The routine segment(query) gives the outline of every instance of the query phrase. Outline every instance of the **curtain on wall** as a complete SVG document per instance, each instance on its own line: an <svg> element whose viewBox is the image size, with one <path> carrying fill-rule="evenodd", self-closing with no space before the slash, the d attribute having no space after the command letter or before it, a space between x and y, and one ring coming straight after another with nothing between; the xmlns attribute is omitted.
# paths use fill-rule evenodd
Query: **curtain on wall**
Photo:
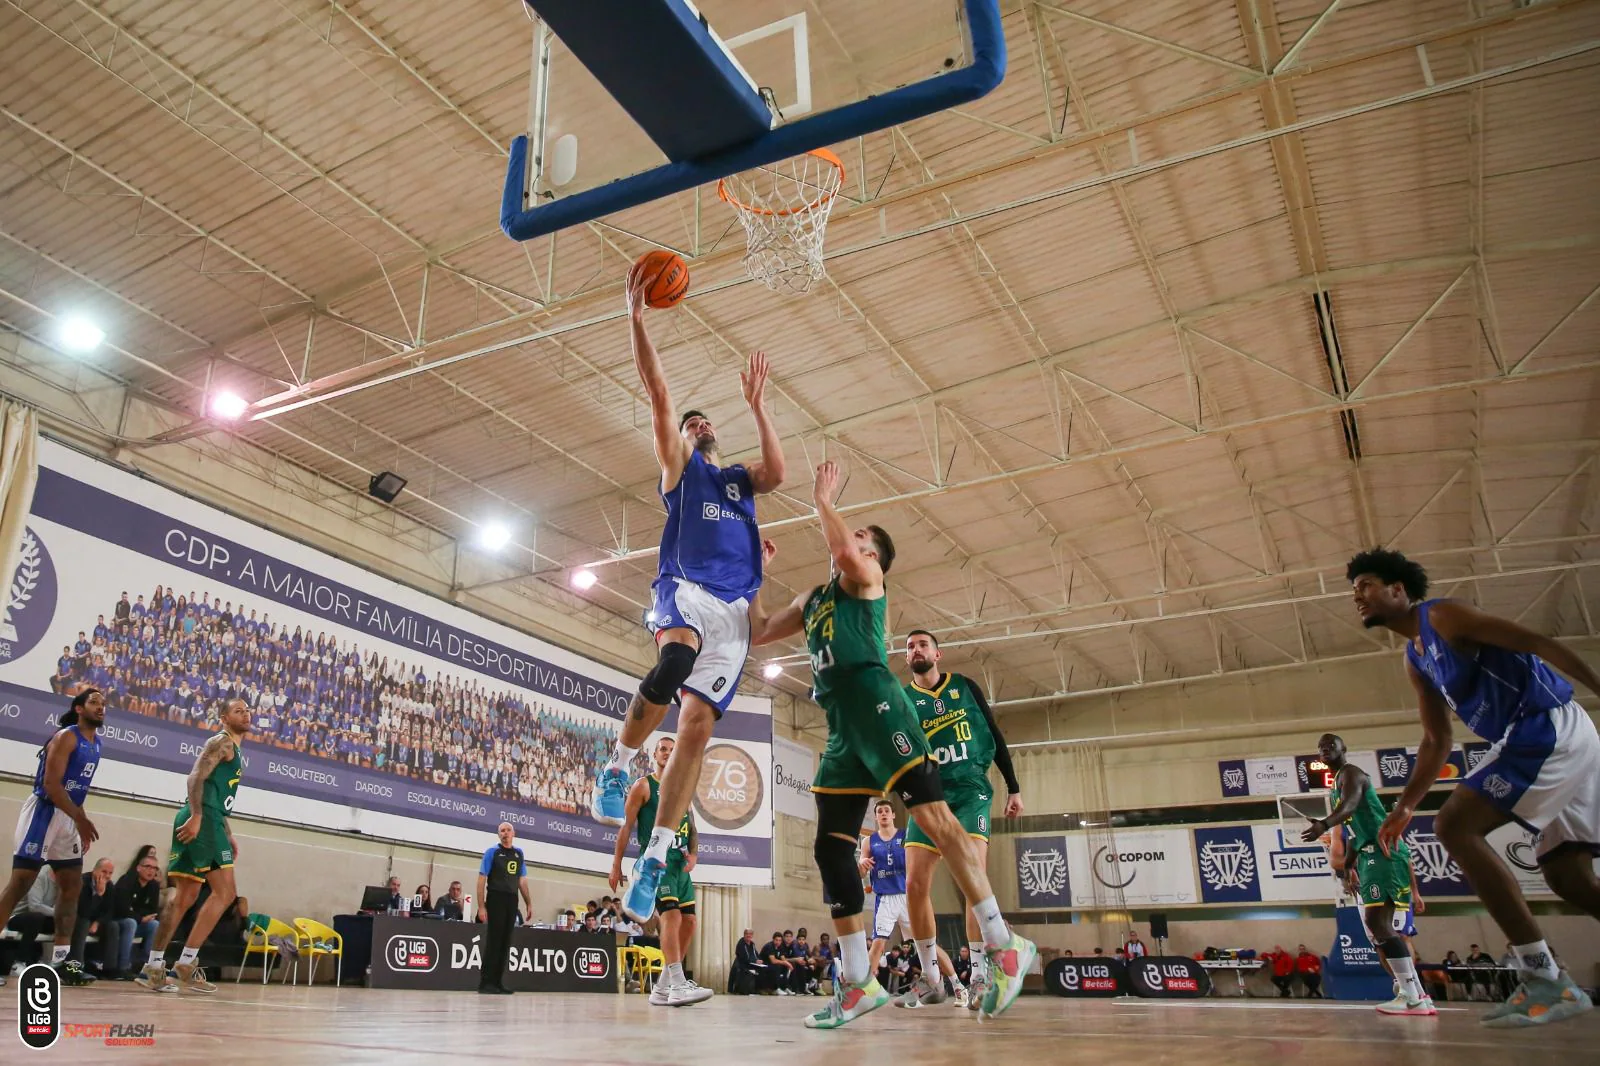
<svg viewBox="0 0 1600 1066"><path fill-rule="evenodd" d="M698 925L686 960L696 982L721 994L726 990L729 970L736 942L751 921L750 888L733 886L696 886Z"/></svg>
<svg viewBox="0 0 1600 1066"><path fill-rule="evenodd" d="M37 414L32 409L6 401L0 408L0 628L4 625L13 593L12 581L21 553L26 520L30 510L37 477Z"/></svg>

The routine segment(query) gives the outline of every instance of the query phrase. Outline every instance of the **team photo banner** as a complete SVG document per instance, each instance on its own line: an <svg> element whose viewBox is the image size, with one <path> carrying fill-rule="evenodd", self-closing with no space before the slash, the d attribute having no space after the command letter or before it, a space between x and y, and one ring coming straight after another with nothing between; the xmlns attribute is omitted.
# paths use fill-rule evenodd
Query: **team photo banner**
<svg viewBox="0 0 1600 1066"><path fill-rule="evenodd" d="M475 852L500 820L516 824L535 862L593 871L608 869L615 833L586 816L592 779L609 752L637 679L296 542L50 441L41 441L38 483L0 628L0 769L32 776L35 752L73 692L89 684L110 692L102 786L174 803L182 794L169 775L187 773L222 700L236 696L252 706L253 728L237 809L321 828L346 829ZM770 884L773 795L771 701L740 694L717 726L695 801L701 852L696 875L711 883ZM675 730L675 708L662 731Z"/></svg>

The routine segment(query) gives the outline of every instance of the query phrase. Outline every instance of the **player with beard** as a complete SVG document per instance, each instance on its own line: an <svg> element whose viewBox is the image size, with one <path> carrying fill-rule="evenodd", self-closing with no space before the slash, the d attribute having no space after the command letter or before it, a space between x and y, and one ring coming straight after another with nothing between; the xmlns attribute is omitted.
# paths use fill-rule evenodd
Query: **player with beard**
<svg viewBox="0 0 1600 1066"><path fill-rule="evenodd" d="M68 959L82 885L83 854L96 840L99 833L82 808L100 760L101 742L98 733L105 720L105 697L98 689L88 688L76 695L53 737L40 749L31 792L24 800L17 824L11 877L0 895L0 922L9 918L20 899L29 892L43 865L50 865L59 892L54 910L54 938L51 961L65 985L88 985L96 979L83 971L80 963Z"/></svg>
<svg viewBox="0 0 1600 1066"><path fill-rule="evenodd" d="M904 688L915 707L939 772L949 806L973 844L980 867L986 866L989 839L992 790L988 774L991 763L999 768L1008 792L1003 815L1008 818L1020 816L1024 806L1008 749L980 687L967 676L939 671L942 652L932 632L913 629L906 639L905 658L914 680ZM924 926L934 923L931 887L933 872L940 859L939 849L912 818L907 828L908 905L915 920L920 911ZM969 909L966 930L972 962L972 984L965 997L965 1005L976 1011L988 986L981 932ZM930 978L934 970L924 958L922 979L896 1003L909 1008L943 1000L943 984ZM919 944L919 953L929 952L933 946Z"/></svg>
<svg viewBox="0 0 1600 1066"><path fill-rule="evenodd" d="M677 412L657 353L644 326L645 293L656 275L636 264L627 281L634 361L650 403L655 448L660 470L659 490L666 509L652 606L646 617L658 649L658 663L647 673L630 705L612 757L598 775L591 798L591 815L603 824L620 826L624 818L631 759L663 720L670 702L680 700L676 747L660 778L658 809L648 845L636 861L622 909L641 924L651 918L677 830L694 794L713 726L732 702L750 646L749 607L762 578L762 547L755 516L755 495L776 490L784 479L784 461L777 430L763 404L769 366L763 353L755 352L741 376L742 392L756 423L762 457L747 465L722 465L714 425L701 411Z"/></svg>
<svg viewBox="0 0 1600 1066"><path fill-rule="evenodd" d="M251 727L251 712L243 699L231 699L224 703L221 714L222 731L207 739L187 779L186 800L175 816L168 870L168 884L149 960L135 981L152 991L211 993L216 991L197 964L198 952L220 917L235 901L236 887L233 869L238 847L228 822L243 772L242 744ZM183 917L196 900L202 883L210 885L211 893L199 910L175 968L177 981L168 979L164 951Z"/></svg>
<svg viewBox="0 0 1600 1066"><path fill-rule="evenodd" d="M1557 896L1600 919L1600 884L1593 870L1593 857L1600 852L1600 734L1586 711L1574 699L1570 678L1600 692L1600 676L1564 644L1457 600L1427 598L1427 572L1398 552L1377 549L1356 555L1346 566L1356 609L1367 628L1384 627L1405 638L1406 671L1418 698L1423 734L1407 785L1378 832L1378 847L1387 855L1395 852L1419 802L1436 781L1452 750L1451 713L1492 746L1478 765L1457 785L1436 816L1435 832L1512 945L1520 961L1522 981L1513 995L1483 1016L1484 1025L1505 1028L1547 1024L1593 1009L1591 999L1558 965L1511 872L1486 837L1512 820L1537 833L1536 858L1546 881Z"/></svg>

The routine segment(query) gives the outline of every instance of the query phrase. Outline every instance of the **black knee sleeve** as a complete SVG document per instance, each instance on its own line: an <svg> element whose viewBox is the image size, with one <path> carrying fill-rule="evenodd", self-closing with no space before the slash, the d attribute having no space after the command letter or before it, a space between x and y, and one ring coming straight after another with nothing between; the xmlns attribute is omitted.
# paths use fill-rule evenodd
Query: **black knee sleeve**
<svg viewBox="0 0 1600 1066"><path fill-rule="evenodd" d="M823 883L825 895L833 918L839 919L861 914L864 908L865 894L856 860L856 848L849 842L834 835L821 833L819 825L819 834L814 845L814 855Z"/></svg>
<svg viewBox="0 0 1600 1066"><path fill-rule="evenodd" d="M936 762L926 760L902 774L894 784L892 790L906 808L910 809L927 803L943 801L945 797Z"/></svg>
<svg viewBox="0 0 1600 1066"><path fill-rule="evenodd" d="M646 674L639 687L640 694L649 702L658 706L670 704L692 672L698 654L698 650L686 644L674 642L660 646L657 664Z"/></svg>
<svg viewBox="0 0 1600 1066"><path fill-rule="evenodd" d="M1386 939L1379 941L1378 946L1384 958L1391 960L1409 958L1409 952L1402 937L1392 934Z"/></svg>

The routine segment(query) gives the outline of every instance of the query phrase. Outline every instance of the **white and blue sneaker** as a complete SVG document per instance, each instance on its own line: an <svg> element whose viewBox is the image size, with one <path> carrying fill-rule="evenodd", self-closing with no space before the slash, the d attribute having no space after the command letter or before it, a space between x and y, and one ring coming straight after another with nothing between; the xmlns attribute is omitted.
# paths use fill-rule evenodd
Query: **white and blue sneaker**
<svg viewBox="0 0 1600 1066"><path fill-rule="evenodd" d="M623 902L623 910L627 916L642 925L650 921L655 912L656 896L666 867L664 862L642 854L635 862L627 893Z"/></svg>
<svg viewBox="0 0 1600 1066"><path fill-rule="evenodd" d="M629 782L625 771L607 766L599 773L592 793L590 811L592 818L601 824L618 827L624 824L626 799Z"/></svg>

